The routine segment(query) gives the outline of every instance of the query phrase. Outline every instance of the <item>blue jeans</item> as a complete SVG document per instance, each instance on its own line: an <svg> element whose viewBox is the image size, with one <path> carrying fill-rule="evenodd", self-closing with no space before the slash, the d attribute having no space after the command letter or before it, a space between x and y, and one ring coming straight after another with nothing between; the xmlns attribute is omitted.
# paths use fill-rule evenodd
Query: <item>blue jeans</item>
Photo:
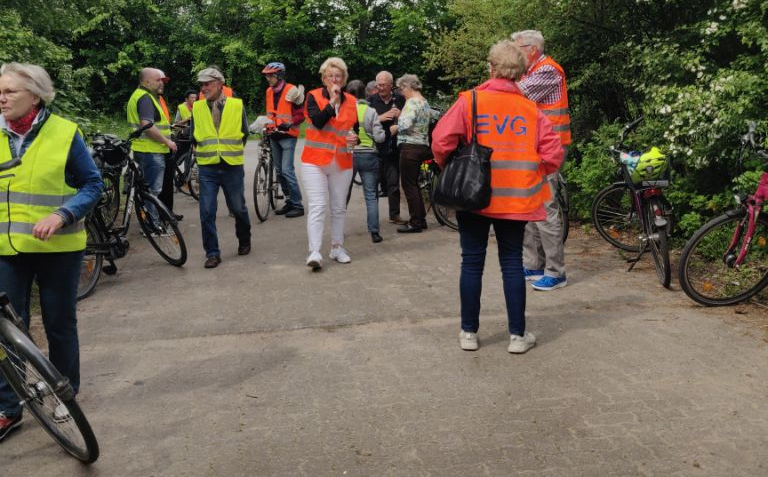
<svg viewBox="0 0 768 477"><path fill-rule="evenodd" d="M244 195L244 165L233 166L222 162L215 165L199 165L199 171L200 193L199 198L199 205L203 245L207 257L220 256L221 252L219 248L216 225L217 201L219 189L223 190L226 203L230 212L235 216L235 225L236 235L241 245L250 244L251 234L251 227Z"/></svg>
<svg viewBox="0 0 768 477"><path fill-rule="evenodd" d="M163 181L166 164L165 154L161 153L156 153L134 152L134 157L138 163L143 173L144 182L149 189L151 194L155 196L159 196L163 188ZM158 215L153 204L147 202L147 209L151 216L154 222L158 220Z"/></svg>
<svg viewBox="0 0 768 477"><path fill-rule="evenodd" d="M30 319L30 299L33 280L37 281L39 289L42 318L49 346L49 358L52 363L68 380L77 394L80 383L79 348L76 314L77 292L83 252L66 252L64 253L24 253L13 256L0 256L0 289L7 293L14 308L28 326ZM0 412L10 416L18 415L21 411L19 400L4 378L0 373Z"/></svg>
<svg viewBox="0 0 768 477"><path fill-rule="evenodd" d="M460 279L461 327L463 331L477 332L479 326L480 302L482 287L482 280L489 234L491 223L494 228L498 244L499 261L502 273L503 287L506 304L509 333L524 336L525 328L525 316L526 292L522 261L522 246L526 222L510 220L488 218L471 212L456 212L459 229L462 258Z"/></svg>
<svg viewBox="0 0 768 477"><path fill-rule="evenodd" d="M354 170L358 172L363 185L363 190L367 212L367 225L369 233L379 233L378 189L380 160L377 154L370 152L354 152L353 159Z"/></svg>
<svg viewBox="0 0 768 477"><path fill-rule="evenodd" d="M294 153L297 139L292 137L278 139L270 139L270 145L274 164L279 182L284 193L287 197L286 204L294 208L303 210L302 197L295 170L294 163Z"/></svg>

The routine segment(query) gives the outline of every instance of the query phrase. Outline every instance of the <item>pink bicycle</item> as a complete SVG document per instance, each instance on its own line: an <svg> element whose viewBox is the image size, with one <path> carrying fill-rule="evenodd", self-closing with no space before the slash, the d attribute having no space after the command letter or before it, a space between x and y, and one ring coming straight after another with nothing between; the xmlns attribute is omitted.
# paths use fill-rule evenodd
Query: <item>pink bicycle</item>
<svg viewBox="0 0 768 477"><path fill-rule="evenodd" d="M726 212L710 221L698 230L685 245L681 256L679 268L679 281L684 292L694 301L707 306L719 306L735 304L749 299L768 286L768 215L762 211L768 195L768 172L763 172L755 194L735 196L741 207ZM744 158L748 145L760 159L768 159L768 153L756 147L754 137L755 123L749 122L749 132L743 137L740 158Z"/></svg>

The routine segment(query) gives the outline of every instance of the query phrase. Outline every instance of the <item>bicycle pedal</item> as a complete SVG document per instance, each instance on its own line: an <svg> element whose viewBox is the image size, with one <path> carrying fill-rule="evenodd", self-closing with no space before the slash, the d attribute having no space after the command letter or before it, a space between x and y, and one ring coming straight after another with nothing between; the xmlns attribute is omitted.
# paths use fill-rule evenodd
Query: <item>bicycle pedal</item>
<svg viewBox="0 0 768 477"><path fill-rule="evenodd" d="M114 265L107 265L102 268L103 272L108 275L112 275L116 274L118 268Z"/></svg>

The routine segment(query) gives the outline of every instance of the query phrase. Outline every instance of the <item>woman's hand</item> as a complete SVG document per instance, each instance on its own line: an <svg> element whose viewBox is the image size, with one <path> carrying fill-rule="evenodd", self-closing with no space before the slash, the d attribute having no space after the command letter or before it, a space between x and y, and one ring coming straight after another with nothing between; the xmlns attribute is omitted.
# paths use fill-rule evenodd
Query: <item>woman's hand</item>
<svg viewBox="0 0 768 477"><path fill-rule="evenodd" d="M359 140L358 136L355 132L350 130L347 134L346 138L347 146L351 149L355 147L359 142Z"/></svg>
<svg viewBox="0 0 768 477"><path fill-rule="evenodd" d="M330 89L329 87L330 102L333 106L337 106L340 105L341 90L340 86L336 85L333 85Z"/></svg>
<svg viewBox="0 0 768 477"><path fill-rule="evenodd" d="M390 132L393 136L397 134L398 130L398 125L391 125L390 128Z"/></svg>
<svg viewBox="0 0 768 477"><path fill-rule="evenodd" d="M34 237L43 241L49 240L54 234L57 231L64 226L64 219L57 214L53 213L37 222L34 226L32 232Z"/></svg>

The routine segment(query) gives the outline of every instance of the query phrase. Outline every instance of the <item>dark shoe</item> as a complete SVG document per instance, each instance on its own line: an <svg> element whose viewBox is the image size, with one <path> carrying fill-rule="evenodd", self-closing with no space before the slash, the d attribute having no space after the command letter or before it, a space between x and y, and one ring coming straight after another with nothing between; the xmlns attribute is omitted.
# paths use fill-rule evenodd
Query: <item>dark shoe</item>
<svg viewBox="0 0 768 477"><path fill-rule="evenodd" d="M381 191L378 193L378 197L380 198L384 198L388 197L387 192L385 191Z"/></svg>
<svg viewBox="0 0 768 477"><path fill-rule="evenodd" d="M222 261L220 257L221 256L216 255L214 256L208 257L205 262L204 267L208 269L216 268L221 262Z"/></svg>
<svg viewBox="0 0 768 477"><path fill-rule="evenodd" d="M379 233L374 232L372 233L371 234L371 238L373 243L378 243L382 242L383 239Z"/></svg>
<svg viewBox="0 0 768 477"><path fill-rule="evenodd" d="M241 256L250 254L251 249L251 245L249 244L240 244L238 248L238 255L242 255Z"/></svg>
<svg viewBox="0 0 768 477"><path fill-rule="evenodd" d="M304 209L302 208L292 208L284 214L286 218L291 218L300 217L304 215Z"/></svg>
<svg viewBox="0 0 768 477"><path fill-rule="evenodd" d="M184 216L181 214L172 213L173 216L176 221L182 221Z"/></svg>
<svg viewBox="0 0 768 477"><path fill-rule="evenodd" d="M422 227L416 227L409 224L405 224L397 228L397 232L400 233L421 233L423 229Z"/></svg>
<svg viewBox="0 0 768 477"><path fill-rule="evenodd" d="M16 429L20 427L21 423L22 415L20 414L13 416L7 416L0 412L0 441L1 441L12 432Z"/></svg>
<svg viewBox="0 0 768 477"><path fill-rule="evenodd" d="M293 206L286 204L284 206L274 211L275 215L284 215L288 213L289 211L293 210Z"/></svg>
<svg viewBox="0 0 768 477"><path fill-rule="evenodd" d="M389 222L392 223L399 225L404 225L408 223L408 221L403 219L398 215L394 215L389 217Z"/></svg>

